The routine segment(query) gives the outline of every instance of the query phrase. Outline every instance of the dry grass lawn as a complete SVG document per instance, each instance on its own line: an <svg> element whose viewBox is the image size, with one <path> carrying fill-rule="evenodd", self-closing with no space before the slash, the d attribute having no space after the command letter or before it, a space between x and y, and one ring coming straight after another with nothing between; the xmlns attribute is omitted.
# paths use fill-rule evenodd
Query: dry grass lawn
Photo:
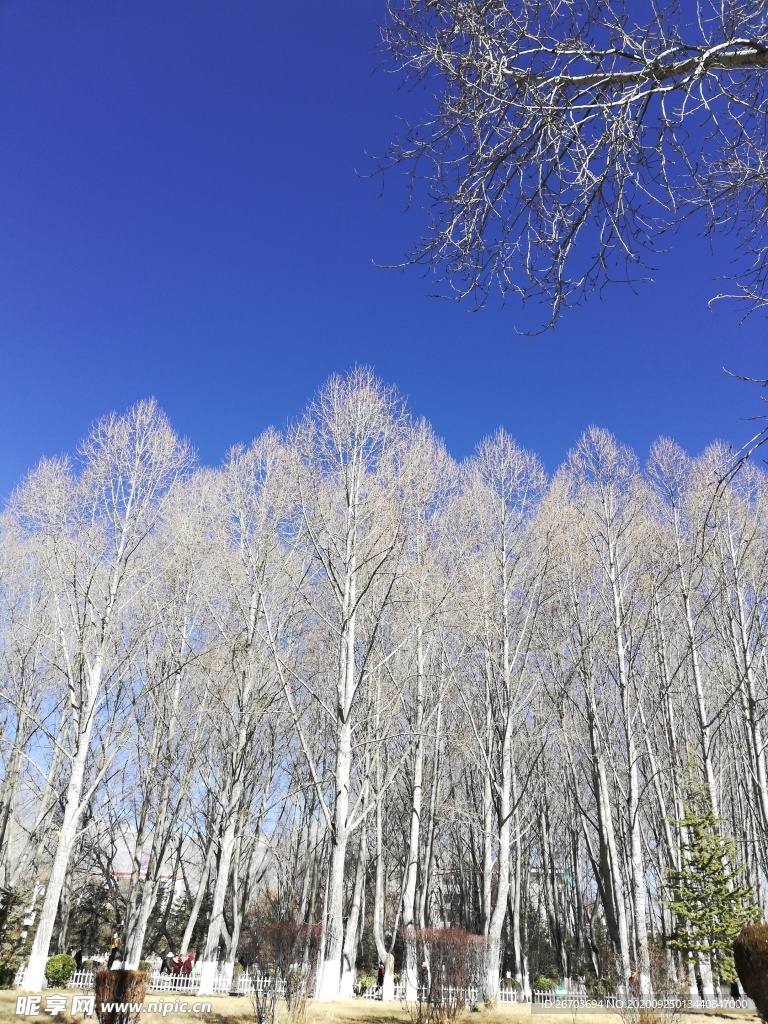
<svg viewBox="0 0 768 1024"><path fill-rule="evenodd" d="M411 1017L399 1003L380 1003L367 1000L355 1000L333 1003L309 1002L307 1024L411 1024ZM498 1006L491 1010L483 1008L474 1013L466 1012L461 1024L532 1024L528 1018L536 1017L534 1024L623 1024L618 1014L531 1014L530 1004ZM257 1024L250 997L204 997L212 1005L209 1013L169 1013L164 1017L158 1013L143 1013L142 1024L190 1024L196 1020L204 1020L205 1024ZM0 991L0 1024L21 1024L22 1020L30 1024L80 1024L82 1016L53 1018L44 1013L44 998L38 1018L15 1016L17 991ZM744 1011L723 1011L691 1012L683 1015L679 1024L757 1024L758 1015ZM169 993L149 993L144 1003L155 1000L169 1002L186 999L191 1003L203 998ZM45 992L67 996L70 1009L73 991ZM93 1017L92 1024L98 1024Z"/></svg>

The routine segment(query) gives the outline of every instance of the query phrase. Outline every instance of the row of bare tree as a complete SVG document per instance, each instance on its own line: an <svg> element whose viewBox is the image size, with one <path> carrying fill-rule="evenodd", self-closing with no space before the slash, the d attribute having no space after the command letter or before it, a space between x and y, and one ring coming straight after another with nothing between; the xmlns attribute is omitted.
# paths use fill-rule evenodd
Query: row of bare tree
<svg viewBox="0 0 768 1024"><path fill-rule="evenodd" d="M456 925L485 937L486 995L495 996L504 969L527 987L531 959L545 942L561 977L638 973L640 989L651 989L651 954L675 929L666 883L685 855L680 822L694 793L703 793L735 847L756 907L765 909L768 866L768 779L766 775L768 476L752 465L720 484L727 453L716 445L695 461L666 439L655 444L645 469L605 431L589 429L553 479L502 430L458 466L425 422L411 419L399 398L364 369L328 381L297 424L231 451L220 469L201 469L153 401L97 423L74 459L45 459L16 490L0 523L1 697L0 871L5 886L36 880L45 887L25 984L38 988L54 938L62 947L86 882L99 872L113 889L122 872L120 942L128 965L137 964L176 880L184 882L182 951L201 933L204 982L220 958L232 969L255 909L268 898L275 917L321 924L320 998L349 994L366 935L385 962L401 935L406 994L415 997L419 974L416 929ZM707 963L691 965L707 981Z"/></svg>

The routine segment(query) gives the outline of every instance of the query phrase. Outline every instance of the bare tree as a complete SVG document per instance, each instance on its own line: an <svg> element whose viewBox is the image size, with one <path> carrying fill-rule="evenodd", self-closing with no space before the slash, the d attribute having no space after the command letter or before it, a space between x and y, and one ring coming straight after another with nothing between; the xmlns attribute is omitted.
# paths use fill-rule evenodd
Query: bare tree
<svg viewBox="0 0 768 1024"><path fill-rule="evenodd" d="M607 678L616 687L614 730L623 741L624 766L622 791L625 795L629 869L639 988L644 997L650 990L650 972L647 930L647 886L644 863L640 803L642 788L640 765L642 750L640 739L641 725L637 709L636 651L644 603L637 585L637 565L643 547L640 529L643 520L636 461L632 453L620 447L608 433L591 427L570 454L568 467L578 520L598 605L604 618L601 642L596 658Z"/></svg>
<svg viewBox="0 0 768 1024"><path fill-rule="evenodd" d="M0 694L4 707L0 715L0 766L2 770L0 789L0 886L12 883L16 872L29 850L24 831L24 813L48 778L55 759L51 754L51 741L61 721L62 689L50 668L47 657L50 628L50 593L40 583L34 556L22 539L17 525L8 513L3 517L0 547Z"/></svg>
<svg viewBox="0 0 768 1024"><path fill-rule="evenodd" d="M83 471L78 476L66 459L43 462L15 495L13 509L37 553L43 585L49 588L54 606L52 637L57 667L66 681L70 727L65 754L68 770L62 820L25 983L34 990L40 988L66 869L76 841L79 821L104 769L84 789L87 765L99 709L124 681L129 662L123 630L144 543L152 532L171 486L192 460L189 448L179 440L154 402L142 402L122 417L109 416L96 425L82 447ZM113 707L105 720L117 723Z"/></svg>
<svg viewBox="0 0 768 1024"><path fill-rule="evenodd" d="M408 127L380 163L383 168L399 164L412 176L412 190L422 178L429 204L427 230L407 261L431 269L455 296L482 305L493 291L537 298L550 306L549 326L569 307L612 280L636 281L668 231L696 212L708 236L732 228L744 259L734 292L754 308L767 302L768 250L766 243L766 117L765 70L768 65L768 19L763 5L753 0L700 1L642 5L623 0L389 0L383 34L384 48L397 72L409 81L424 83L435 96L435 108L418 124Z"/></svg>
<svg viewBox="0 0 768 1024"><path fill-rule="evenodd" d="M327 905L322 932L318 992L321 999L338 998L342 962L344 873L349 836L367 811L368 790L360 791L357 800L352 799L355 726L366 681L377 674L376 643L378 626L391 600L398 574L408 496L398 473L405 450L407 417L397 396L362 368L346 378L331 377L293 433L299 540L305 555L298 583L327 654L326 678L311 679L305 667L295 681L285 679L285 694L297 729L301 730L291 691L304 689L333 722L334 760L332 798L323 793L304 732L300 732L331 839Z"/></svg>
<svg viewBox="0 0 768 1024"><path fill-rule="evenodd" d="M183 487L177 488L156 535L151 540L150 550L154 555L155 572L150 577L141 607L148 620L143 630L145 637L136 667L142 682L132 716L135 722L137 777L131 788L137 801L133 860L123 933L125 967L136 969L140 960L150 916L157 903L163 873L173 846L174 835L188 802L196 765L208 734L208 694L193 666L210 642L211 632L205 606L214 586L204 563L210 560L204 510L210 499L210 474L198 473Z"/></svg>
<svg viewBox="0 0 768 1024"><path fill-rule="evenodd" d="M522 742L536 678L526 671L536 617L539 609L546 561L530 538L531 521L547 480L538 459L522 449L502 430L482 443L468 468L465 491L469 527L474 537L477 555L468 578L476 618L471 627L478 637L475 653L478 681L468 672L463 700L481 761L483 777L483 930L487 944L483 992L489 1001L498 997L502 929L507 916L512 874L513 837L521 791L536 761L525 769L520 765ZM498 875L495 894L491 883L494 872ZM471 700L473 690L480 699Z"/></svg>

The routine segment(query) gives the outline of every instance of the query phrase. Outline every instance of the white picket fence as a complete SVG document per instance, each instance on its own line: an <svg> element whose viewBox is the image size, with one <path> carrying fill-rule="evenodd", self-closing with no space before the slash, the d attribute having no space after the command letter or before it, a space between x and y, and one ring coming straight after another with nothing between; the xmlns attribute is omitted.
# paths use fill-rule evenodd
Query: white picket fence
<svg viewBox="0 0 768 1024"><path fill-rule="evenodd" d="M154 971L150 975L147 991L182 993L186 992L195 993L200 985L199 972L188 975L175 975ZM73 973L65 986L69 989L79 989L92 991L94 986L94 971L84 969ZM226 976L219 973L214 977L213 984L214 993L221 994L228 994L232 987L228 982ZM22 987L26 973L26 965L22 965L17 972L14 981L16 987Z"/></svg>
<svg viewBox="0 0 768 1024"><path fill-rule="evenodd" d="M274 990L279 997L285 995L285 982L281 979L277 979L266 976L260 975L251 976L248 972L244 972L234 979L234 983L233 990L240 995L252 995L258 993L268 992Z"/></svg>
<svg viewBox="0 0 768 1024"><path fill-rule="evenodd" d="M279 997L285 994L285 982L266 975L244 972L237 975L230 981L226 973L220 970L214 976L212 984L213 994L224 995L234 993L241 995L250 995L274 989ZM177 975L152 971L148 984L148 991L174 993L196 993L200 983L199 967L196 966L190 975ZM450 1000L461 998L470 1005L475 1005L480 1000L480 989L474 985L466 989L441 986L441 997ZM91 970L80 970L71 975L66 988L93 991L95 973ZM518 1002L518 992L510 987L501 987L499 994L499 1002L513 1004ZM361 999L378 1000L380 993L374 983L361 993ZM405 985L399 981L394 987L394 999L403 1002L405 994ZM17 988L23 985L27 965L22 965L17 972L14 983ZM534 992L533 996L536 1003L555 996L553 992ZM429 997L428 989L419 988L417 998L425 1002Z"/></svg>
<svg viewBox="0 0 768 1024"><path fill-rule="evenodd" d="M196 992L199 985L199 974L192 973L187 975L181 974L160 973L159 971L153 971L148 982L148 990L158 992Z"/></svg>
<svg viewBox="0 0 768 1024"><path fill-rule="evenodd" d="M482 991L479 986L457 987L440 985L440 997L443 1002L453 1003L463 1001L469 1006L475 1006L482 1000ZM498 993L498 1001L507 1004L516 1004L518 1000L517 991L511 987L501 987ZM425 1002L429 997L429 990L421 988L418 991L418 999ZM401 987L396 986L396 998L403 999L405 990Z"/></svg>
<svg viewBox="0 0 768 1024"><path fill-rule="evenodd" d="M380 1000L382 992L375 983L371 983L357 995L358 998L370 1000ZM394 999L402 1001L404 994L404 984L396 982L394 986ZM419 990L419 999L426 999L426 996L421 996L421 990Z"/></svg>
<svg viewBox="0 0 768 1024"><path fill-rule="evenodd" d="M518 991L511 987L502 987L499 991L498 1000L503 1003L514 1004L518 1003Z"/></svg>
<svg viewBox="0 0 768 1024"><path fill-rule="evenodd" d="M440 998L443 1003L455 1005L462 1002L471 1007L476 1006L481 997L480 990L477 986L461 987L440 985Z"/></svg>
<svg viewBox="0 0 768 1024"><path fill-rule="evenodd" d="M446 1001L452 1001L461 999L469 1005L475 1005L479 1002L481 995L479 987L471 986L466 989L447 986L441 986L440 990L441 998ZM498 999L499 1003L516 1004L518 1000L518 995L516 990L510 987L500 988ZM360 998L371 1000L376 1000L380 998L381 993L374 983L360 994ZM397 982L394 987L394 1000L403 1002L405 998L405 983ZM417 1001L424 1002L429 1000L430 994L429 989L420 987L417 991Z"/></svg>
<svg viewBox="0 0 768 1024"><path fill-rule="evenodd" d="M93 989L93 971L82 969L74 973L70 978L67 984L67 988Z"/></svg>

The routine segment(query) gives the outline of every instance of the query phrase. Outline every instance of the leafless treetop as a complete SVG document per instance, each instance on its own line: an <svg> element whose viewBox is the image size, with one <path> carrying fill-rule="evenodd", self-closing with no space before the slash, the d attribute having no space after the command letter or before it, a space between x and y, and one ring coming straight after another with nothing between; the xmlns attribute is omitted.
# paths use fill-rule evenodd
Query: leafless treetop
<svg viewBox="0 0 768 1024"><path fill-rule="evenodd" d="M766 303L766 116L765 71L768 60L768 13L756 0L704 0L658 4L645 0L390 0L382 38L389 60L411 83L425 82L437 103L421 124L408 125L381 160L382 169L400 164L412 179L426 181L430 203L427 228L406 259L431 271L457 296L482 305L494 291L538 299L549 307L549 326L568 308L612 280L640 281L668 232L693 213L701 216L704 232L734 231L742 259L726 292L746 300L750 310Z"/></svg>

